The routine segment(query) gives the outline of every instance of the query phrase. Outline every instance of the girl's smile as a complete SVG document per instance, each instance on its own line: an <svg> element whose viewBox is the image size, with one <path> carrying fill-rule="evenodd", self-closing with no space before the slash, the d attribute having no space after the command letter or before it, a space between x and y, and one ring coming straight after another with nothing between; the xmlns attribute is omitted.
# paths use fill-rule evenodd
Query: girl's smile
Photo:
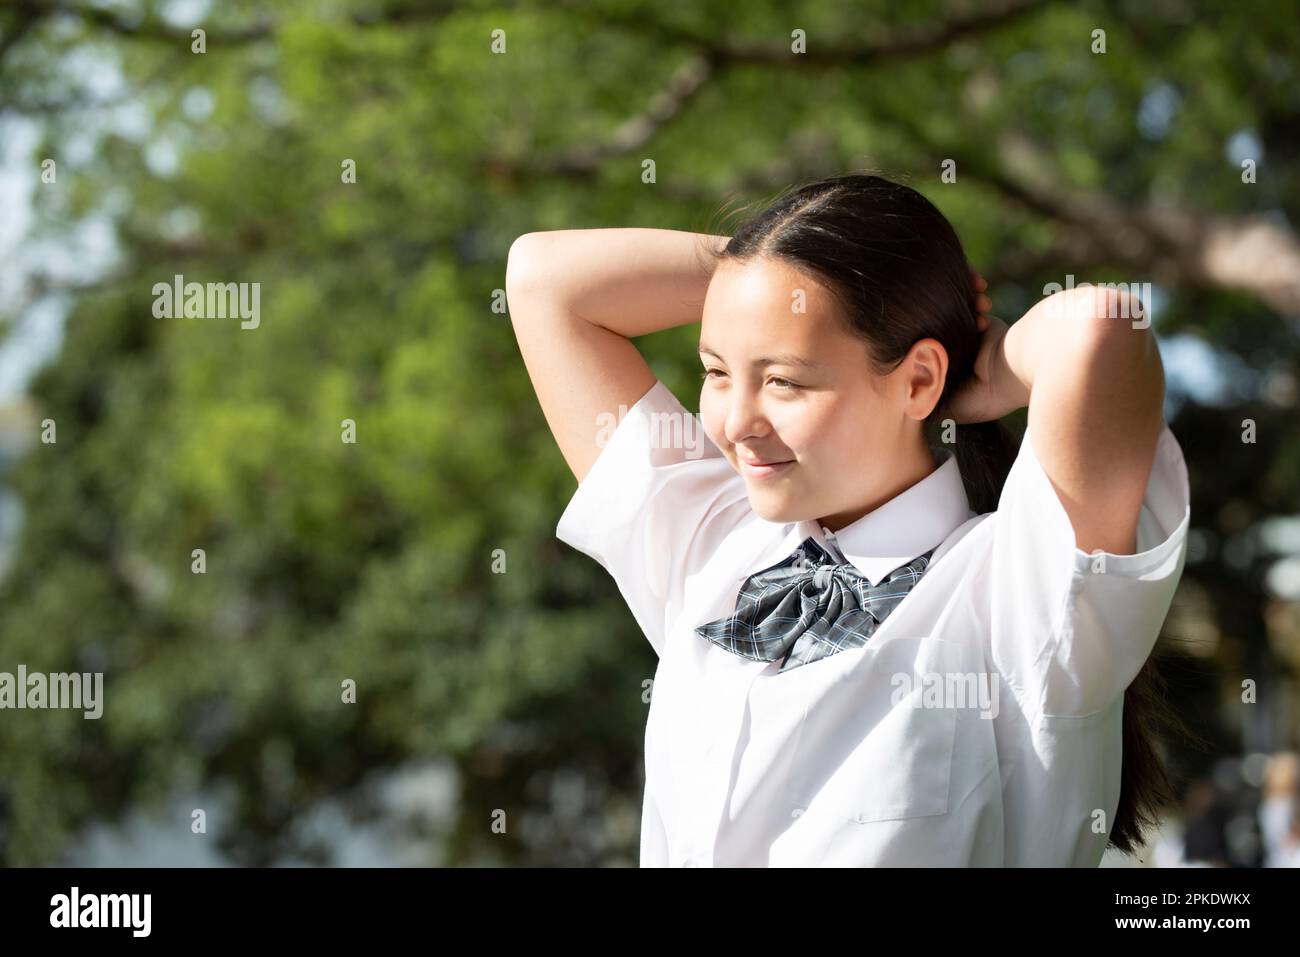
<svg viewBox="0 0 1300 957"><path fill-rule="evenodd" d="M742 475L749 478L761 479L782 473L795 464L794 460L757 465L751 464L742 458L739 459Z"/></svg>

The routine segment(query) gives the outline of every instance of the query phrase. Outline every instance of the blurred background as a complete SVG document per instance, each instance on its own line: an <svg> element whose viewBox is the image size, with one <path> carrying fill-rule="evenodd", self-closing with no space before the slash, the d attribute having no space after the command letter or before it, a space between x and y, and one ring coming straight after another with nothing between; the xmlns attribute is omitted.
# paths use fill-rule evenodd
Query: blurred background
<svg viewBox="0 0 1300 957"><path fill-rule="evenodd" d="M448 864L636 865L651 650L603 569L553 538L574 483L544 423L514 342L503 293L506 252L516 235L542 229L632 225L710 231L719 206L763 200L795 182L870 167L907 180L951 218L1001 317L1017 319L1053 283L1146 282L1168 381L1167 418L1189 461L1194 505L1186 572L1166 629L1179 648L1165 663L1170 695L1196 737L1168 743L1181 801L1137 859L1107 854L1115 866L1296 866L1300 644L1300 238L1300 21L1291 2L1159 0L874 3L528 2L0 0L0 671L104 672L103 718L66 710L0 710L0 861L7 865ZM154 284L260 283L260 321L156 317ZM660 378L697 410L696 326L639 340Z"/></svg>

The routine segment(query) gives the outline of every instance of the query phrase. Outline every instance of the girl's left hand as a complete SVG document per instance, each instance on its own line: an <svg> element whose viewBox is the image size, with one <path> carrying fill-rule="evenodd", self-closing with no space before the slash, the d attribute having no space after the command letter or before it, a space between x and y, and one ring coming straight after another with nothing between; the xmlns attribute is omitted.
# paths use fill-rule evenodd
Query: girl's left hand
<svg viewBox="0 0 1300 957"><path fill-rule="evenodd" d="M1002 319L986 314L992 303L984 292L987 288L987 282L973 270L972 277L978 296L977 302L979 327L983 335L980 349L975 361L973 375L953 396L947 413L959 424L964 424L996 420L1028 403L1024 388L1007 367L1002 349L1009 327Z"/></svg>
<svg viewBox="0 0 1300 957"><path fill-rule="evenodd" d="M973 284L977 294L977 309L980 332L985 332L988 327L988 313L992 305L990 298L985 294L989 284L978 272L972 269L971 273Z"/></svg>

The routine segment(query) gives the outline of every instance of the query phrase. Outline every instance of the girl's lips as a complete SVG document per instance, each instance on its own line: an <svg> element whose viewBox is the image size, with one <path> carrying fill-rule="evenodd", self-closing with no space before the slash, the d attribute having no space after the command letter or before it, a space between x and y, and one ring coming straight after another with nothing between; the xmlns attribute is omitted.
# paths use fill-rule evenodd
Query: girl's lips
<svg viewBox="0 0 1300 957"><path fill-rule="evenodd" d="M764 478L782 472L789 466L794 464L793 460L758 466L747 463L743 459L739 459L740 464L743 474L753 478Z"/></svg>

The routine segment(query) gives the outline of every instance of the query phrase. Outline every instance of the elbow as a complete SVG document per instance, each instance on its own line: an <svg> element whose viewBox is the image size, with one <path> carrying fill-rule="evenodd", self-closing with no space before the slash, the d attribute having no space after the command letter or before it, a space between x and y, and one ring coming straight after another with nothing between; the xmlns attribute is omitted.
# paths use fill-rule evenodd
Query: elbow
<svg viewBox="0 0 1300 957"><path fill-rule="evenodd" d="M1125 328L1149 334L1150 322L1150 293L1148 283L1116 283L1092 287L1092 315L1107 328ZM1140 289L1145 292L1146 299L1139 295Z"/></svg>
<svg viewBox="0 0 1300 957"><path fill-rule="evenodd" d="M505 276L505 283L508 296L512 286L520 285L525 276L529 266L535 257L534 251L536 244L536 233L530 232L518 236L512 243L508 251Z"/></svg>
<svg viewBox="0 0 1300 957"><path fill-rule="evenodd" d="M1056 293L1049 301L1058 345L1069 344L1067 353L1075 361L1107 365L1121 364L1127 367L1139 365L1149 368L1159 366L1159 352L1150 325L1149 305L1137 293L1137 286L1120 283L1096 286L1082 285L1068 291Z"/></svg>
<svg viewBox="0 0 1300 957"><path fill-rule="evenodd" d="M1099 285L1082 283L1070 289L1055 291L1039 304L1044 312L1052 316L1056 324L1081 330L1084 335L1099 335L1123 329L1146 333L1150 327L1149 284L1110 283ZM1139 294L1140 288L1145 296Z"/></svg>
<svg viewBox="0 0 1300 957"><path fill-rule="evenodd" d="M533 297L536 289L537 264L539 260L538 247L538 234L533 232L520 235L513 241L508 252L504 285L506 296L507 311L513 323L517 320L516 306Z"/></svg>
<svg viewBox="0 0 1300 957"><path fill-rule="evenodd" d="M1133 293L1102 288L1097 291L1096 308L1088 320L1079 325L1074 358L1090 371L1088 380L1104 388L1126 390L1135 408L1142 408L1158 418L1163 406L1165 391L1165 377L1157 340L1151 329L1145 305Z"/></svg>

